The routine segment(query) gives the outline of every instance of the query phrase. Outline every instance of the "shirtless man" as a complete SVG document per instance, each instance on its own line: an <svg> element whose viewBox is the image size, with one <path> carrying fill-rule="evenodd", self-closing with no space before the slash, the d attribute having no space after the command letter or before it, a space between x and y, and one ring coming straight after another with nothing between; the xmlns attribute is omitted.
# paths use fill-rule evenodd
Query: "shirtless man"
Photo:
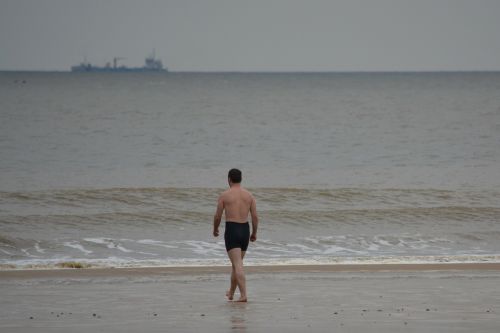
<svg viewBox="0 0 500 333"><path fill-rule="evenodd" d="M225 295L232 301L237 286L240 291L240 297L237 302L247 302L246 283L243 267L243 261L250 239L253 243L257 238L258 218L256 208L256 201L250 192L241 187L241 171L237 169L231 169L228 174L228 183L230 188L224 192L219 197L213 224L213 234L215 238L219 235L219 226L221 222L223 211L225 211L226 226L224 236L225 244L229 259L231 260L232 266L231 281L230 288ZM250 212L252 220L252 231L251 236L247 219Z"/></svg>

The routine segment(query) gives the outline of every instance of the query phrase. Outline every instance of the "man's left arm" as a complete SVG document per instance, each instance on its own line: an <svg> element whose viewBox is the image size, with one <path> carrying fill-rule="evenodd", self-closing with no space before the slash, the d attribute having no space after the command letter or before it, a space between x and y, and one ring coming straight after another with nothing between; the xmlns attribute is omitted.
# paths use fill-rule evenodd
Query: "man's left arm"
<svg viewBox="0 0 500 333"><path fill-rule="evenodd" d="M218 202L216 212L214 216L213 227L213 233L214 237L217 237L219 235L219 231L218 229L221 222L223 210L224 210L224 204L223 200L222 195L221 195L218 200Z"/></svg>
<svg viewBox="0 0 500 333"><path fill-rule="evenodd" d="M257 238L257 230L259 222L257 213L256 204L255 198L252 195L252 200L250 208L250 210L252 221L252 233L250 237L250 241L255 242Z"/></svg>

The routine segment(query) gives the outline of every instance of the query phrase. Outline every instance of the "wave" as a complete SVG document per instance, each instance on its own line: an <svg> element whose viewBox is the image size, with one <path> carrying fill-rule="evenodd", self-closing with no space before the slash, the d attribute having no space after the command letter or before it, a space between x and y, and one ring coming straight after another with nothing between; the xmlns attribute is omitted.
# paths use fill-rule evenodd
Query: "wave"
<svg viewBox="0 0 500 333"><path fill-rule="evenodd" d="M330 203L352 203L393 204L420 205L427 204L431 205L437 202L457 202L473 204L479 202L497 204L500 197L500 191L464 189L451 190L441 189L351 188L318 189L298 188L251 188L256 198L272 205L284 203L314 203L319 204ZM16 191L12 192L0 191L0 203L41 203L72 206L84 206L88 204L98 204L103 202L128 205L130 206L159 205L163 206L170 201L177 201L189 204L197 203L204 204L208 199L210 206L224 188L185 188L167 187L131 188L73 189L63 189L28 191Z"/></svg>
<svg viewBox="0 0 500 333"><path fill-rule="evenodd" d="M451 256L479 256L488 260L500 252L499 237L500 191L465 189L448 190L434 189L380 189L350 188L328 189L288 188L257 188L252 190L257 199L261 223L258 242L251 248L250 263L316 262L359 261L383 258L397 258L402 261L411 258L447 258ZM0 265L20 267L43 265L53 266L62 262L81 262L90 266L165 265L184 265L225 262L226 254L222 237L213 240L210 230L217 196L223 189L211 188L105 188L101 189L77 189L13 192L0 192Z"/></svg>
<svg viewBox="0 0 500 333"><path fill-rule="evenodd" d="M303 236L286 241L267 238L259 239L257 243L250 246L248 259L252 262L313 261L344 261L354 257L358 261L372 258L389 257L407 258L414 257L438 257L459 255L466 256L489 256L493 253L500 252L500 248L493 243L488 247L484 241L489 235L484 233L475 235L472 239L466 234L455 234L452 238L418 234L390 234L364 235L360 234ZM85 237L78 240L65 240L41 241L29 239L12 239L8 247L0 245L0 264L5 266L52 265L65 261L80 262L90 265L119 266L152 264L150 265L161 265L204 261L211 262L225 260L226 253L223 240L208 241L191 239L183 240L138 239L103 237ZM497 239L498 233L490 237ZM474 245L481 244L482 248Z"/></svg>

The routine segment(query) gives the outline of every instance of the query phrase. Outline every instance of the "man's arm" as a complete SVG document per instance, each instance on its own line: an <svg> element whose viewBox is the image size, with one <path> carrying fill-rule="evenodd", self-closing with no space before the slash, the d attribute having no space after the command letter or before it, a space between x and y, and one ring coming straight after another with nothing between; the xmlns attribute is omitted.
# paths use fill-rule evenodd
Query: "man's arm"
<svg viewBox="0 0 500 333"><path fill-rule="evenodd" d="M214 216L213 227L213 233L214 237L217 237L219 235L219 231L218 229L221 222L222 215L224 208L223 200L221 195L218 200L218 202L216 212Z"/></svg>
<svg viewBox="0 0 500 333"><path fill-rule="evenodd" d="M256 202L255 197L254 199L252 195L252 202L250 208L251 217L252 221L252 233L250 239L252 242L256 241L257 237L257 233L258 225L259 222L256 207Z"/></svg>

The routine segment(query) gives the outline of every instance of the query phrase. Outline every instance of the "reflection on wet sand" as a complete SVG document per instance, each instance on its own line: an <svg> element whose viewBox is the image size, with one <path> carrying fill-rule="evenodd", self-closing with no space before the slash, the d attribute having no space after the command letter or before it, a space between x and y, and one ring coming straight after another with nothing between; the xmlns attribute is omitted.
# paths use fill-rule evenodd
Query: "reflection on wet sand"
<svg viewBox="0 0 500 333"><path fill-rule="evenodd" d="M230 324L231 330L241 332L247 332L247 317L246 315L247 303L229 302L230 320Z"/></svg>

